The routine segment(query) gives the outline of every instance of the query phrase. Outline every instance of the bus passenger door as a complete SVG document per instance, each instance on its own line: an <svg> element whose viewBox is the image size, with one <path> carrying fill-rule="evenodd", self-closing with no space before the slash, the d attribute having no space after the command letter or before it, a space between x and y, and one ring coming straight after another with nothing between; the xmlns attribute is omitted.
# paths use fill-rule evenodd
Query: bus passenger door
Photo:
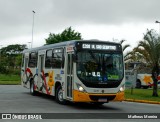
<svg viewBox="0 0 160 122"><path fill-rule="evenodd" d="M67 55L68 59L67 57L68 60L67 65L68 63L67 68L67 98L72 99L73 93L72 95L73 87L73 53L68 53Z"/></svg>
<svg viewBox="0 0 160 122"><path fill-rule="evenodd" d="M29 74L27 72L28 65L29 59L29 55L28 57L29 53L26 57L25 55L23 61L24 64L22 70L22 78L23 86L29 88Z"/></svg>
<svg viewBox="0 0 160 122"><path fill-rule="evenodd" d="M39 60L38 63L38 79L37 84L38 90L43 92L44 82L43 83L44 73L44 55L39 55L38 60Z"/></svg>

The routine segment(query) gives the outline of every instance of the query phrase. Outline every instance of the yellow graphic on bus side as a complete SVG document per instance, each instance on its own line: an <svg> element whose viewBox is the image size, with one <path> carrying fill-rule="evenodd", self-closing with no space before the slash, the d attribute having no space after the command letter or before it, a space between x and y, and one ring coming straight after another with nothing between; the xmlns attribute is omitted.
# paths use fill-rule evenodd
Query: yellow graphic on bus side
<svg viewBox="0 0 160 122"><path fill-rule="evenodd" d="M151 83L152 81L152 80L151 76L146 76L145 74L143 81L147 84Z"/></svg>
<svg viewBox="0 0 160 122"><path fill-rule="evenodd" d="M48 87L49 85L50 94L52 92L52 88L54 85L54 78L53 80L54 72L52 71L47 74L49 74Z"/></svg>

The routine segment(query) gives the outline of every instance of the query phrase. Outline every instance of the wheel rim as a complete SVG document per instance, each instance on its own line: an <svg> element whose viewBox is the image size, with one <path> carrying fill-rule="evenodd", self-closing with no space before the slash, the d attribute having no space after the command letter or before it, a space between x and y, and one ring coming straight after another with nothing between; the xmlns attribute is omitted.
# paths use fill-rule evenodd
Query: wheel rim
<svg viewBox="0 0 160 122"><path fill-rule="evenodd" d="M58 93L58 97L59 101L61 101L62 103L63 99L63 93L61 88Z"/></svg>
<svg viewBox="0 0 160 122"><path fill-rule="evenodd" d="M137 84L137 88L140 88L141 87L141 83L139 81Z"/></svg>
<svg viewBox="0 0 160 122"><path fill-rule="evenodd" d="M32 94L33 92L33 82L31 85L31 89L30 90Z"/></svg>

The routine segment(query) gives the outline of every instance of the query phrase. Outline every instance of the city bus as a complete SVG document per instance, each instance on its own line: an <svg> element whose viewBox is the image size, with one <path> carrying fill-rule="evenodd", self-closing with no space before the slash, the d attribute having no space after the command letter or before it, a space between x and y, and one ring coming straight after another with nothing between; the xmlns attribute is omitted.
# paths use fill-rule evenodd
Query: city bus
<svg viewBox="0 0 160 122"><path fill-rule="evenodd" d="M107 103L110 101L124 101L124 91L125 77L124 68L123 53L122 49L121 44L113 42L96 40L74 40L72 41L68 41L54 44L46 45L41 47L24 50L23 53L21 75L21 82L23 86L29 89L31 94L34 95L39 92L48 95L55 96L56 101L61 104L65 104L69 101L74 102L84 102L102 105L100 104Z"/></svg>

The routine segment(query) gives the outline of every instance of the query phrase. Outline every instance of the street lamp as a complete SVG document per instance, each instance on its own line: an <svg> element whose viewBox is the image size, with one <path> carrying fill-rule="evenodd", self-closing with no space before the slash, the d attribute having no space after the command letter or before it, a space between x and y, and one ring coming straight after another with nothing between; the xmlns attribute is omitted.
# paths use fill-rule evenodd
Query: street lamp
<svg viewBox="0 0 160 122"><path fill-rule="evenodd" d="M154 22L159 24L159 35L160 33L160 22L158 21L156 21Z"/></svg>
<svg viewBox="0 0 160 122"><path fill-rule="evenodd" d="M31 47L31 45L30 47L31 42L28 42L28 49Z"/></svg>
<svg viewBox="0 0 160 122"><path fill-rule="evenodd" d="M34 17L35 11L31 11L33 12L33 17L32 30L32 38L31 47L32 49L33 41L33 35L34 23Z"/></svg>

